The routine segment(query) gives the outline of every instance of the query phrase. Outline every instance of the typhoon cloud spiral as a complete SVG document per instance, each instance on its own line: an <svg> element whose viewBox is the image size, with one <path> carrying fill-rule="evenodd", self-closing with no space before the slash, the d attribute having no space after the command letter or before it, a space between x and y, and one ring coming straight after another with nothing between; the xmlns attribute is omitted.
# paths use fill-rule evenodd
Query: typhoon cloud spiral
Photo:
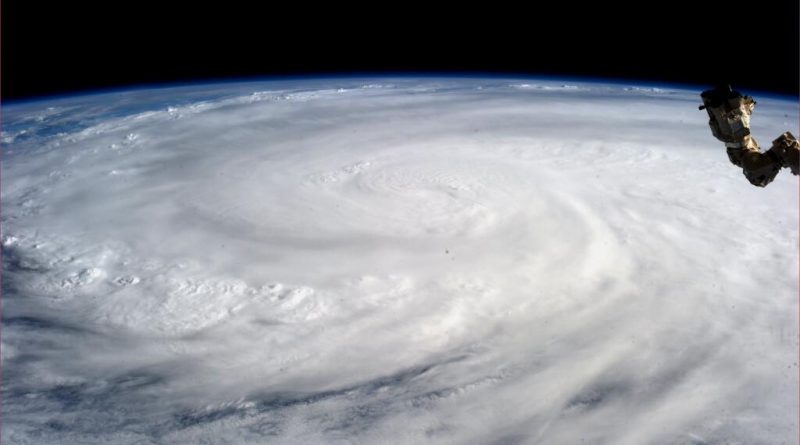
<svg viewBox="0 0 800 445"><path fill-rule="evenodd" d="M710 137L695 91L605 84L491 79L400 79L340 79L224 84L118 92L3 107L2 166L3 331L2 440L8 443L617 443L789 443L797 436L798 191L795 177L783 172L767 190L751 187ZM798 123L797 104L781 98L764 98L752 126L766 140Z"/></svg>

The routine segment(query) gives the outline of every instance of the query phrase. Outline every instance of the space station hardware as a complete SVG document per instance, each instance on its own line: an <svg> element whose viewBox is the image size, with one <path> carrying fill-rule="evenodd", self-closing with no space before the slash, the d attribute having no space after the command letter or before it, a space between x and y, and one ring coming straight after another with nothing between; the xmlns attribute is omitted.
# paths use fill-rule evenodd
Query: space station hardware
<svg viewBox="0 0 800 445"><path fill-rule="evenodd" d="M772 147L765 152L761 152L756 141L750 134L750 117L756 103L751 97L743 95L727 85L704 91L701 95L704 104L698 109L708 111L709 123L713 136L725 143L730 161L743 169L745 177L754 185L763 187L772 182L782 167L788 167L794 176L798 174L800 159L800 143L789 131L785 132L772 142Z"/></svg>

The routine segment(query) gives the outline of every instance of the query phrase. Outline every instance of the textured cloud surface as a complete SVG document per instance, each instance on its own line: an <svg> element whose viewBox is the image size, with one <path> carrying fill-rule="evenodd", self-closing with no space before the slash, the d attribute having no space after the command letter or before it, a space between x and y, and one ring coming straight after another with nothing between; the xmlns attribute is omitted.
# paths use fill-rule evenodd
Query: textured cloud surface
<svg viewBox="0 0 800 445"><path fill-rule="evenodd" d="M466 80L394 79L253 83L135 91L15 105L3 109L2 216L3 269L2 412L4 443L409 443L781 444L797 438L798 181L785 170L765 190L751 186L710 134L696 92L603 85ZM795 102L759 97L752 123L754 134L764 145L786 129L797 133L798 111Z"/></svg>

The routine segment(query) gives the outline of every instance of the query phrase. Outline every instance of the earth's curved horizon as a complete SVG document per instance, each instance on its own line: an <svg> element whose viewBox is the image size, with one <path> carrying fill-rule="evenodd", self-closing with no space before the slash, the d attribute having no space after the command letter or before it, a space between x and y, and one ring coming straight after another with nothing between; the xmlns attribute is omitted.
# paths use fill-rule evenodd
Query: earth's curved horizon
<svg viewBox="0 0 800 445"><path fill-rule="evenodd" d="M665 86L493 77L484 78L328 78L161 87L19 102L2 108L0 200L2 207L2 440L6 443L426 443L791 444L798 439L798 179L785 170L764 190L750 185L709 132L706 114L697 110L699 91ZM758 95L752 134L764 145L786 130L799 134L797 102Z"/></svg>

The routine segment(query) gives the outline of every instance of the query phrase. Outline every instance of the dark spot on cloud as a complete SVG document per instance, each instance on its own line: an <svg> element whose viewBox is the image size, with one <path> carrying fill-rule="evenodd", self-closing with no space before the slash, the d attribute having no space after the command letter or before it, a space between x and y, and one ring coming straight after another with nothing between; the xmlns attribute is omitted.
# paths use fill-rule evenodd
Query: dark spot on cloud
<svg viewBox="0 0 800 445"><path fill-rule="evenodd" d="M175 422L179 428L186 428L209 423L234 415L243 415L240 408L230 406L224 408L201 411L186 411L175 415Z"/></svg>
<svg viewBox="0 0 800 445"><path fill-rule="evenodd" d="M46 422L45 426L50 429L56 431L68 431L68 427L65 423L55 420L51 420L47 422Z"/></svg>
<svg viewBox="0 0 800 445"><path fill-rule="evenodd" d="M44 272L49 268L29 254L27 254L17 246L2 246L3 268L6 273L21 272Z"/></svg>
<svg viewBox="0 0 800 445"><path fill-rule="evenodd" d="M89 332L86 329L56 320L33 316L16 316L16 317L3 318L2 322L5 327L10 327L37 330L48 330L74 332L74 333L83 332Z"/></svg>
<svg viewBox="0 0 800 445"><path fill-rule="evenodd" d="M63 408L68 410L76 407L81 404L86 396L89 385L87 384L76 384L72 385L58 385L42 392L47 398L60 404Z"/></svg>
<svg viewBox="0 0 800 445"><path fill-rule="evenodd" d="M623 396L630 391L630 386L621 382L601 382L589 386L574 396L566 405L566 410L593 410L606 403Z"/></svg>

